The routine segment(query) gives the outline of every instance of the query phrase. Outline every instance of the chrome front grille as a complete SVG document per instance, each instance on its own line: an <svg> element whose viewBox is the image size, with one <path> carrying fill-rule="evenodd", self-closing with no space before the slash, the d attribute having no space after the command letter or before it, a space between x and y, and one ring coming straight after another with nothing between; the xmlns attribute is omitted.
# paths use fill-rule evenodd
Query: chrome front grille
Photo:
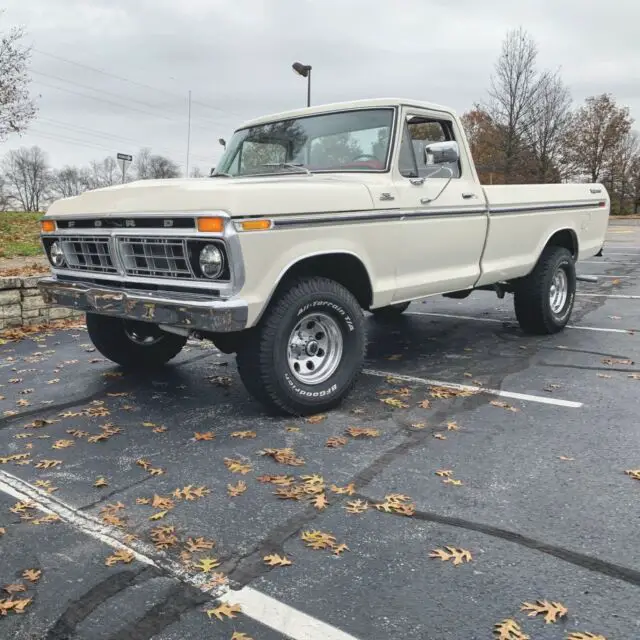
<svg viewBox="0 0 640 640"><path fill-rule="evenodd" d="M60 240L62 248L64 252L67 263L71 269L83 271L87 271L107 273L118 273L110 252L109 239L104 237L78 236L65 237Z"/></svg>
<svg viewBox="0 0 640 640"><path fill-rule="evenodd" d="M135 276L158 277L181 279L193 279L194 275L189 262L186 241L180 238L126 237L117 238L119 255L123 265L126 275Z"/></svg>

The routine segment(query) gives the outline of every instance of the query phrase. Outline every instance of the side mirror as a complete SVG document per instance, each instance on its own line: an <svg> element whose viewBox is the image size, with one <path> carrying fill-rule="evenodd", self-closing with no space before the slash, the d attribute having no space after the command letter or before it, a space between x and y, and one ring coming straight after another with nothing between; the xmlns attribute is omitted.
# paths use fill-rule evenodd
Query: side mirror
<svg viewBox="0 0 640 640"><path fill-rule="evenodd" d="M424 149L424 157L425 165L429 166L432 165L455 163L459 161L460 153L458 143L454 141L445 141L443 142L438 142L427 145Z"/></svg>

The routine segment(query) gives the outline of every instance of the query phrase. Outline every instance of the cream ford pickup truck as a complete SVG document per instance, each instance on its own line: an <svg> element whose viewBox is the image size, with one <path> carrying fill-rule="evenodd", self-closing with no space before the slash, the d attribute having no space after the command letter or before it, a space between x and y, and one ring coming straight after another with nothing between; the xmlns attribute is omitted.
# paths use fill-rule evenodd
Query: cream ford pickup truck
<svg viewBox="0 0 640 640"><path fill-rule="evenodd" d="M602 184L572 184L480 186L459 117L449 108L411 100L377 99L320 106L263 117L244 124L235 132L211 178L143 181L93 191L53 203L42 222L42 241L53 273L39 285L48 303L87 311L87 329L96 348L107 358L127 368L158 367L178 354L190 336L209 339L224 353L236 353L239 374L250 394L273 409L295 415L315 413L335 407L351 390L363 365L367 342L364 310L381 320L400 316L411 301L439 294L462 299L476 289L514 294L516 316L524 332L546 335L561 330L570 319L576 287L575 261L601 252L609 217L609 196Z"/></svg>

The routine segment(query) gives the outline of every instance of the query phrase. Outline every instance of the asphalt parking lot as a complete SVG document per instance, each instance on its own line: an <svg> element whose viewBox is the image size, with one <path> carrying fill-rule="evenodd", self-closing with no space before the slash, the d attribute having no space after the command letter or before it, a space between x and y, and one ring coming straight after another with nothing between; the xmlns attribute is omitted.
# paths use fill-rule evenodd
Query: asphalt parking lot
<svg viewBox="0 0 640 640"><path fill-rule="evenodd" d="M238 378L233 360L205 343L191 343L171 365L148 377L125 374L94 352L82 327L52 331L0 346L0 587L14 585L0 597L0 637L9 639L164 640L212 639L381 640L392 638L440 640L526 640L592 639L629 640L640 638L640 365L640 226L633 220L611 223L604 256L579 263L578 273L601 276L597 284L581 283L570 328L553 337L528 337L518 329L509 295L503 301L482 291L463 301L438 298L414 304L400 322L385 325L369 320L370 342L365 376L341 409L313 420L271 418L247 395ZM539 612L521 607L544 600ZM505 630L501 637L493 628L504 621Z"/></svg>

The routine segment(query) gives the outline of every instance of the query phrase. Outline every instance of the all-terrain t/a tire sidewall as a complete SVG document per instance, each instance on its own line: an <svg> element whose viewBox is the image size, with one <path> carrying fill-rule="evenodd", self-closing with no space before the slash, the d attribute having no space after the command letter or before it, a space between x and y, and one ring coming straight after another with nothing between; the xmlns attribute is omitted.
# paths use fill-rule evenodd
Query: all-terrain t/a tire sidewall
<svg viewBox="0 0 640 640"><path fill-rule="evenodd" d="M324 411L336 406L352 388L363 365L366 346L366 334L363 314L357 302L350 292L336 282L323 278L314 278L300 281L290 288L276 305L262 327L260 345L260 362L261 376L274 405L289 413L302 415ZM287 358L290 335L300 320L312 313L325 314L334 320L338 326L342 337L342 355L337 368L328 379L321 383L309 385L294 377Z"/></svg>

